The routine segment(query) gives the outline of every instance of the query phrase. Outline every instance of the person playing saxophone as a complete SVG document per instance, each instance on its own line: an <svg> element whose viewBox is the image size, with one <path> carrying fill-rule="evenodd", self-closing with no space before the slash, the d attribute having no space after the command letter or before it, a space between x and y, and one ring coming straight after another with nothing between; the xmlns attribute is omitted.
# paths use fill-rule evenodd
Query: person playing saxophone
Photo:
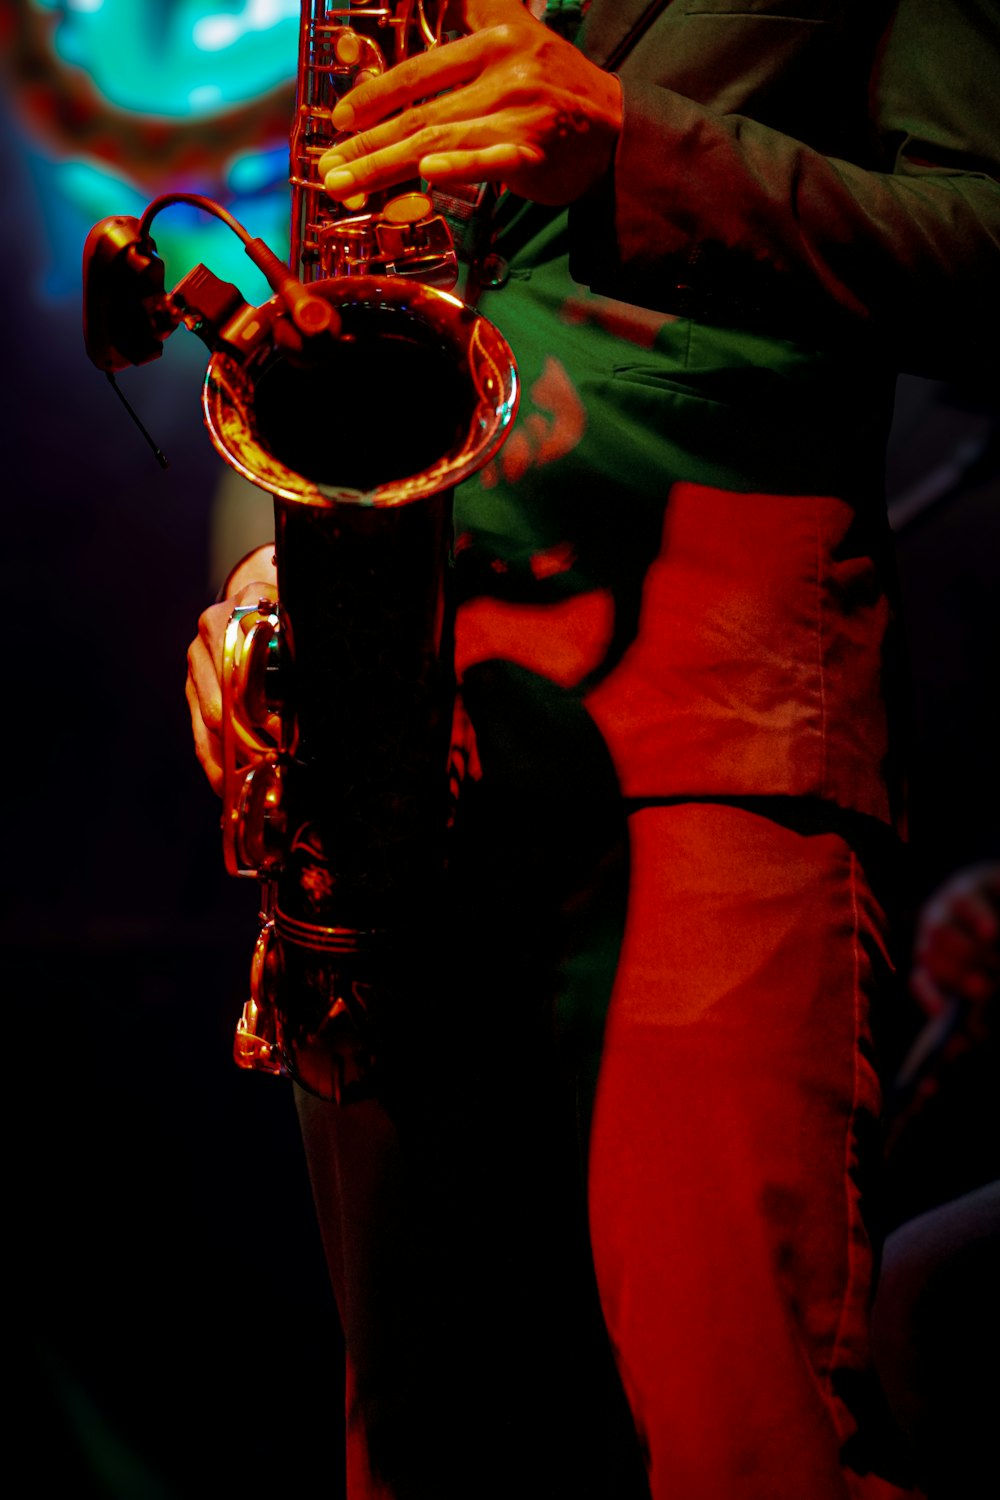
<svg viewBox="0 0 1000 1500"><path fill-rule="evenodd" d="M885 698L897 658L881 472L895 373L985 379L989 352L968 337L1000 316L1000 123L995 88L1000 22L990 0L593 0L572 43L512 0L464 0L448 14L461 35L356 86L333 116L343 138L323 160L327 194L340 202L420 176L439 191L485 180L501 185L478 305L512 343L525 392L517 427L500 455L456 493L454 566L459 785L449 861L446 982L430 1001L434 1042L403 1108L376 1098L341 1109L301 1094L300 1111L321 1226L347 1337L349 1500L520 1496L718 1500L885 1500L912 1492L905 1462L880 1424L868 1350L880 1081L871 1040L891 972L882 881L895 853L901 806L898 735ZM189 657L188 692L200 762L218 784L219 641L233 603L273 581L266 546L233 574L228 599L205 613Z"/></svg>

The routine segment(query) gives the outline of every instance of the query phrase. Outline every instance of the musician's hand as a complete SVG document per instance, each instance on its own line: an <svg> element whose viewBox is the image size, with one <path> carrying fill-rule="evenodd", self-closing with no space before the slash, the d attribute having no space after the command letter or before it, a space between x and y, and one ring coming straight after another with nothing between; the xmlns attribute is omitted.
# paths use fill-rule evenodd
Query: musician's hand
<svg viewBox="0 0 1000 1500"><path fill-rule="evenodd" d="M273 562L273 544L268 544L243 560L227 581L227 598L204 611L199 618L198 635L188 648L186 693L191 719L196 755L214 791L221 796L223 784L221 735L222 717L221 674L225 633L230 618L236 605L256 603L261 598L277 599L276 574Z"/></svg>
<svg viewBox="0 0 1000 1500"><path fill-rule="evenodd" d="M335 128L353 133L324 156L320 164L328 194L341 200L421 176L434 184L496 181L537 202L559 206L573 201L595 184L611 165L622 121L622 91L616 78L593 65L577 49L533 19L518 0L460 0L456 7L469 34L412 57L350 91L333 114Z"/></svg>
<svg viewBox="0 0 1000 1500"><path fill-rule="evenodd" d="M1000 992L1000 863L988 862L963 869L948 879L924 906L918 924L910 989L929 1016L943 1013L956 1000L971 1006L982 1006Z"/></svg>

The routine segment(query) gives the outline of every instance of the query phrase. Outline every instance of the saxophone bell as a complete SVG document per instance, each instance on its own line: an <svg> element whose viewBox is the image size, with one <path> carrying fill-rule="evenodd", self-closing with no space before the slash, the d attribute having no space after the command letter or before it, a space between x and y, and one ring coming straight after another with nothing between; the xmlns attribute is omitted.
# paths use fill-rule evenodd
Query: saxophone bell
<svg viewBox="0 0 1000 1500"><path fill-rule="evenodd" d="M212 441L229 464L274 496L279 600L236 612L229 628L245 649L247 682L225 689L234 721L261 719L280 702L282 726L277 749L256 745L259 769L233 774L240 790L225 795L233 871L256 876L266 886L264 945L254 964L253 995L237 1033L236 1056L241 1065L286 1072L312 1092L346 1101L369 1088L392 1007L419 1003L410 992L440 895L448 805L447 772L454 690L448 587L453 487L487 463L505 439L518 399L516 368L506 342L490 322L447 292L400 278L347 277L310 284L335 306L341 331L305 360L290 361L279 345L263 345L249 360L214 354L204 388L204 415ZM261 685L274 652L280 659L278 692Z"/></svg>
<svg viewBox="0 0 1000 1500"><path fill-rule="evenodd" d="M447 223L418 183L344 207L327 198L317 170L321 156L339 139L331 120L338 99L361 78L443 40L446 0L400 0L394 5L302 0L295 118L290 137L291 269L224 209L197 195L171 193L149 205L140 220L113 218L93 227L85 255L85 336L91 360L107 372L157 357L165 337L183 322L212 349L201 402L211 441L229 466L274 497L278 599L235 611L223 660L224 854L229 872L260 881L262 925L234 1050L240 1066L291 1076L316 1095L346 1101L369 1091L399 1017L423 1004L414 989L440 909L449 803L448 766L454 699L449 573L452 490L491 460L510 430L518 402L517 370L509 344L489 321L446 289L456 280L457 256ZM194 204L227 221L276 294L258 308L200 265L167 294L149 228L155 214L176 201Z"/></svg>

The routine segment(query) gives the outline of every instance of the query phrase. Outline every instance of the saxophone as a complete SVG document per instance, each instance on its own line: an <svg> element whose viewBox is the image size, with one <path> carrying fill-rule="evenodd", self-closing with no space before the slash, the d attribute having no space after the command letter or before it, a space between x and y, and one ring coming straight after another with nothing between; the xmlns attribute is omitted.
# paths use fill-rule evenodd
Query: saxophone
<svg viewBox="0 0 1000 1500"><path fill-rule="evenodd" d="M416 1005L443 875L454 688L448 590L452 491L493 457L508 433L519 397L515 360L499 330L450 291L459 270L453 232L419 183L341 206L327 198L318 175L318 159L339 138L330 121L337 100L364 77L380 72L418 48L442 45L445 0L399 0L395 5L302 0L295 113L290 137L291 269L242 230L246 251L265 274L276 295L256 309L200 265L167 294L149 230L153 215L176 200L193 201L242 228L210 200L171 194L151 204L140 221L118 217L94 226L85 248L85 337L90 358L108 374L157 356L168 333L182 321L213 349L203 390L203 416L215 449L239 473L274 496L278 600L236 609L227 628L223 667L223 845L227 870L261 884L261 927L251 966L250 996L237 1027L234 1051L239 1066L287 1076L321 1097L346 1102L369 1093L383 1057L387 1018Z"/></svg>

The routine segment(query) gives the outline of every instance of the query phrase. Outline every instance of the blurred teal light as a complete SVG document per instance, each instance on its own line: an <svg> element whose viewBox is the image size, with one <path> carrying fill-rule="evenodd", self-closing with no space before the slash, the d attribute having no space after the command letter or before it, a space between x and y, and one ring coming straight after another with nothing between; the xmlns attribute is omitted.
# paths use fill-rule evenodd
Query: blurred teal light
<svg viewBox="0 0 1000 1500"><path fill-rule="evenodd" d="M290 79L294 75L300 0L146 0L32 0L36 7L57 15L53 44L60 59L87 72L106 99L120 108L148 115L180 118L210 115L247 102Z"/></svg>
<svg viewBox="0 0 1000 1500"><path fill-rule="evenodd" d="M161 120L163 131L191 131L192 121L206 120L206 150L211 150L213 117L233 114L293 80L298 48L299 0L27 0L53 17L51 45L61 61L85 72L106 103L112 139L119 110L123 148L116 165L89 155L68 137L60 150L41 140L26 152L43 218L47 254L38 256L39 290L46 300L79 295L81 249L89 226L108 215L126 213L140 216L153 191L138 188L130 173L130 153L142 151L144 124ZM223 166L224 189L220 195L219 163L214 162L199 181L196 131L180 172L164 173L155 190L210 191L284 260L289 248L288 139L255 138L248 124L246 141ZM159 215L153 228L170 286L200 260L256 303L271 293L247 258L238 239L218 220L181 205Z"/></svg>
<svg viewBox="0 0 1000 1500"><path fill-rule="evenodd" d="M113 213L141 217L149 199L127 182L98 165L79 161L52 162L38 156L31 161L39 187L53 258L45 270L42 293L52 300L80 294L80 251L88 227ZM192 207L178 204L163 211L154 221L151 232L164 265L168 290L197 263L204 263L221 279L235 283L247 299L257 305L272 294L265 281L246 256L240 241L220 220ZM269 191L234 201L229 205L252 235L263 239L284 260L288 254L289 216L287 185L283 180Z"/></svg>

